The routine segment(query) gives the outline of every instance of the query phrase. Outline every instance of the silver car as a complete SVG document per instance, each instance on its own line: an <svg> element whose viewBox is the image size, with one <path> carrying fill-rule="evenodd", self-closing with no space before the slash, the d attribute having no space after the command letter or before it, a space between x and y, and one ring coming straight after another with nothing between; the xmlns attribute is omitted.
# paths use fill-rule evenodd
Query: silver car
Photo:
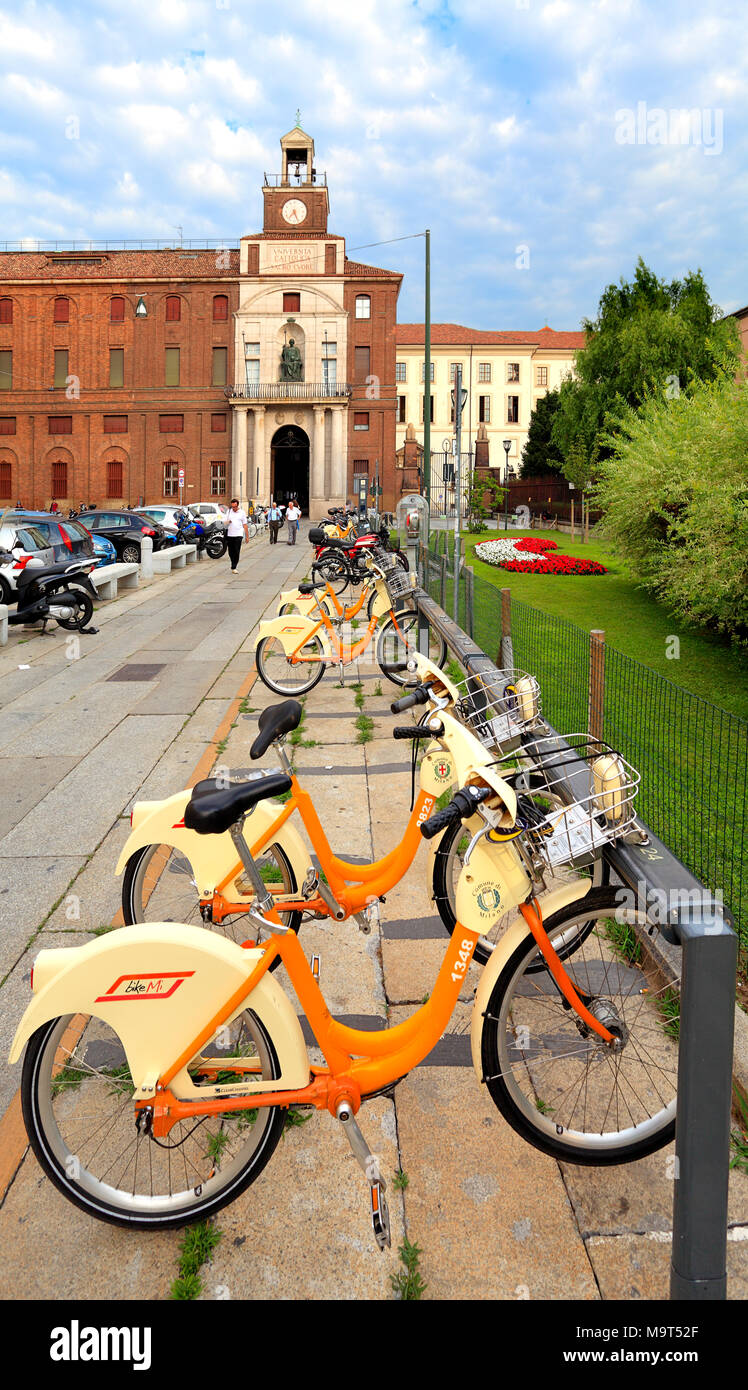
<svg viewBox="0 0 748 1390"><path fill-rule="evenodd" d="M7 512L0 516L0 602L6 604L15 602L18 576L29 563L38 566L54 565L54 550L40 530L22 517Z"/></svg>

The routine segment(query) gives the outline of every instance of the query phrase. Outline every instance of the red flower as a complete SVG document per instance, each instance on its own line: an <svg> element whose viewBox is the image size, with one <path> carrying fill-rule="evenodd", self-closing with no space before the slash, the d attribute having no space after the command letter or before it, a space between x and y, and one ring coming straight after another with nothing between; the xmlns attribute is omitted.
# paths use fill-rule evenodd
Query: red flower
<svg viewBox="0 0 748 1390"><path fill-rule="evenodd" d="M537 554L541 554L547 551L553 550L557 550L557 543L551 540L528 537L524 537L515 542L515 550Z"/></svg>
<svg viewBox="0 0 748 1390"><path fill-rule="evenodd" d="M549 555L541 554L536 559L522 560L506 560L498 562L500 567L513 572L523 573L571 575L575 574L590 575L599 575L609 572L602 565L595 561L567 556L561 554Z"/></svg>

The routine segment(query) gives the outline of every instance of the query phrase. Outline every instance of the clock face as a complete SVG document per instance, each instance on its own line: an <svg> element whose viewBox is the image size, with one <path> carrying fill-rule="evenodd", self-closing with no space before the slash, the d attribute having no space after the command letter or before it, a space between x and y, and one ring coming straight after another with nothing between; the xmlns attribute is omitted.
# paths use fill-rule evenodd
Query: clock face
<svg viewBox="0 0 748 1390"><path fill-rule="evenodd" d="M307 209L304 203L300 199L293 198L286 201L282 208L282 215L285 221L292 225L300 225L306 219L307 213Z"/></svg>

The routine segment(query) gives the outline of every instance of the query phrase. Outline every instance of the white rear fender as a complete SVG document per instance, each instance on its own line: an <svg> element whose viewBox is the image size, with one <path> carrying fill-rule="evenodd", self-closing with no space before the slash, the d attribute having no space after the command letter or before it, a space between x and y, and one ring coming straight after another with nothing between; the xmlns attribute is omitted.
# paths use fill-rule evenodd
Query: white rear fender
<svg viewBox="0 0 748 1390"><path fill-rule="evenodd" d="M193 1040L251 974L262 953L257 949L243 949L227 939L195 927L171 923L155 923L124 928L79 947L40 951L34 965L34 994L14 1037L9 1061L17 1061L26 1042L45 1022L64 1015L92 1015L112 1026L124 1047L137 1095L144 1095L191 1044ZM286 995L270 974L266 972L247 999L242 999L231 1018L250 1007L272 1039L280 1067L280 1080L258 1081L253 1090L298 1089L309 1084L309 1062L298 1019ZM183 1100L209 1094L211 1087L196 1088L184 1067L170 1084L173 1093ZM204 1044L204 1055L220 1055L215 1046Z"/></svg>
<svg viewBox="0 0 748 1390"><path fill-rule="evenodd" d="M163 801L136 803L133 814L133 829L123 849L116 867L116 873L120 874L133 853L144 846L157 845L171 845L185 855L190 864L200 896L209 896L238 865L237 851L228 832L214 835L200 835L184 826L184 812L191 795L191 790L184 790ZM282 810L280 803L263 800L257 804L245 821L244 833L247 844L258 853L270 844L279 846L288 860L295 878L296 889L300 890L311 864L310 857L298 832L288 820L273 834L272 827Z"/></svg>
<svg viewBox="0 0 748 1390"><path fill-rule="evenodd" d="M304 642L314 633L321 641L325 657L330 659L331 653L326 629L311 619L302 615L291 614L261 622L255 640L255 648L265 638L273 636L279 640L285 653L289 656L301 648Z"/></svg>
<svg viewBox="0 0 748 1390"><path fill-rule="evenodd" d="M483 1080L483 1070L481 1056L481 1038L485 1012L495 984L513 953L524 939L530 939L531 934L523 917L519 913L498 942L483 970L474 1001L471 1026L471 1051L473 1064L479 1080ZM542 908L544 923L563 907L585 896L592 886L592 879L580 879L566 883L543 897Z"/></svg>

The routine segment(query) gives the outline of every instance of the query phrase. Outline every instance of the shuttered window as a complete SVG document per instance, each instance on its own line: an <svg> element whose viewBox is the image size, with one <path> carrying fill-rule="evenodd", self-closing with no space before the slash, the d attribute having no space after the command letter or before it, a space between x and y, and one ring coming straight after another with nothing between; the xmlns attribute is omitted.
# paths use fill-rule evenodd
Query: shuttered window
<svg viewBox="0 0 748 1390"><path fill-rule="evenodd" d="M167 296L166 301L165 315L167 323L181 320L181 301L179 296Z"/></svg>
<svg viewBox="0 0 748 1390"><path fill-rule="evenodd" d="M3 500L12 498L12 470L10 461L0 461L0 496Z"/></svg>
<svg viewBox="0 0 748 1390"><path fill-rule="evenodd" d="M109 358L109 387L120 388L124 386L124 349L118 348L114 349L110 349Z"/></svg>
<svg viewBox="0 0 748 1390"><path fill-rule="evenodd" d="M67 497L67 461L63 460L54 460L51 465L51 495L53 500Z"/></svg>
<svg viewBox="0 0 748 1390"><path fill-rule="evenodd" d="M223 321L228 319L228 297L225 295L217 295L213 297L213 321Z"/></svg>
<svg viewBox="0 0 748 1390"><path fill-rule="evenodd" d="M54 416L48 418L48 434L53 435L72 434L72 416Z"/></svg>
<svg viewBox="0 0 748 1390"><path fill-rule="evenodd" d="M0 390L10 390L12 387L12 377L13 355L11 350L0 350Z"/></svg>
<svg viewBox="0 0 748 1390"><path fill-rule="evenodd" d="M125 315L125 299L121 296L113 296L110 301L110 322L120 322L124 321Z"/></svg>
<svg viewBox="0 0 748 1390"><path fill-rule="evenodd" d="M58 349L54 351L54 380L53 384L55 388L64 388L67 386L69 350Z"/></svg>
<svg viewBox="0 0 748 1390"><path fill-rule="evenodd" d="M170 387L180 386L180 349L177 347L169 347L165 349L165 386Z"/></svg>
<svg viewBox="0 0 748 1390"><path fill-rule="evenodd" d="M367 346L356 346L354 356L355 382L358 384L364 384L370 373L370 348Z"/></svg>
<svg viewBox="0 0 748 1390"><path fill-rule="evenodd" d="M179 464L175 462L166 462L163 466L163 495L166 497L178 495L178 478Z"/></svg>
<svg viewBox="0 0 748 1390"><path fill-rule="evenodd" d="M210 494L212 497L217 496L222 496L226 494L226 466L225 462L212 462L210 466Z"/></svg>
<svg viewBox="0 0 748 1390"><path fill-rule="evenodd" d="M183 432L184 426L184 419L183 415L174 415L164 414L159 416L159 431L167 433L172 432Z"/></svg>
<svg viewBox="0 0 748 1390"><path fill-rule="evenodd" d="M13 320L13 302L11 298L5 297L0 299L0 324L12 324Z"/></svg>
<svg viewBox="0 0 748 1390"><path fill-rule="evenodd" d="M57 297L54 302L53 318L55 323L69 323L69 300L65 297Z"/></svg>
<svg viewBox="0 0 748 1390"><path fill-rule="evenodd" d="M107 464L107 497L110 499L121 499L123 496L123 465L122 461L109 461Z"/></svg>
<svg viewBox="0 0 748 1390"><path fill-rule="evenodd" d="M283 308L284 312L300 312L300 293L296 292L284 292L283 297Z"/></svg>
<svg viewBox="0 0 748 1390"><path fill-rule="evenodd" d="M16 417L9 417L0 417L0 435L16 435Z"/></svg>
<svg viewBox="0 0 748 1390"><path fill-rule="evenodd" d="M104 433L123 433L128 431L128 415L104 415L103 420Z"/></svg>
<svg viewBox="0 0 748 1390"><path fill-rule="evenodd" d="M212 351L212 385L217 386L225 386L227 382L227 371L228 349L225 347L215 347Z"/></svg>
<svg viewBox="0 0 748 1390"><path fill-rule="evenodd" d="M227 418L224 413L211 414L211 432L225 432L227 425Z"/></svg>

